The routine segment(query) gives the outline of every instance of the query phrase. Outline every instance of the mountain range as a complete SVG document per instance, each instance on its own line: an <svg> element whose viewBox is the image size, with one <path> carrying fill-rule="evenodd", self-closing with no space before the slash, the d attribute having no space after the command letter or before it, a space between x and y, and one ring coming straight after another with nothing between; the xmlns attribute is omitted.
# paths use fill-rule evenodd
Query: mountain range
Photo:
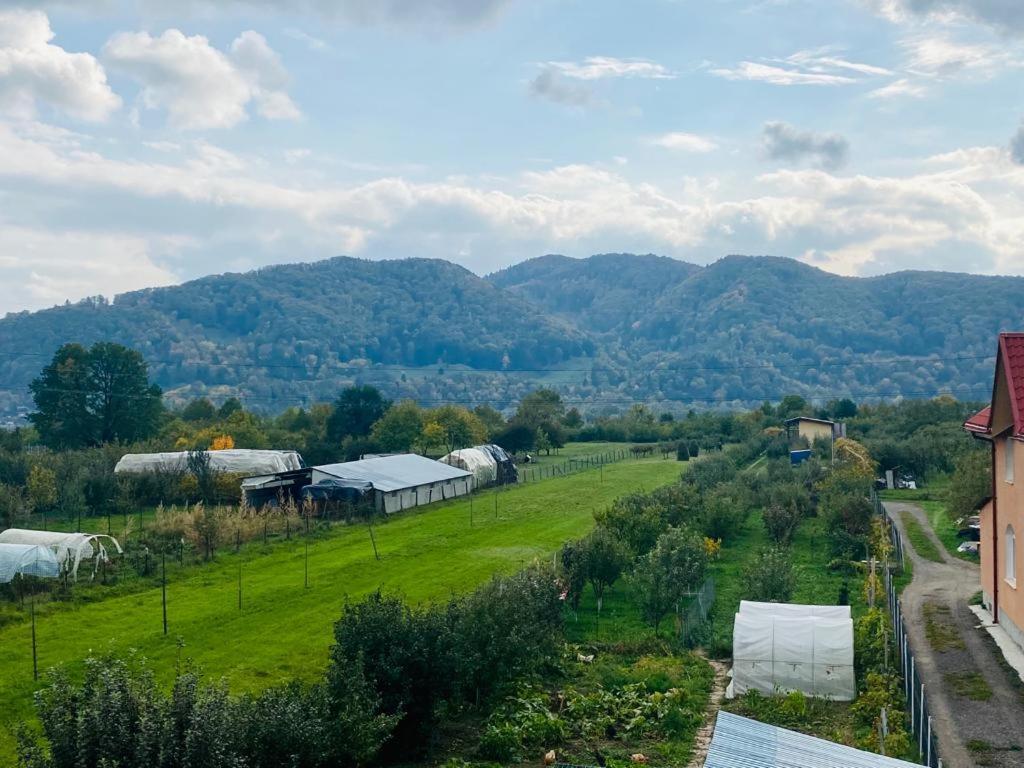
<svg viewBox="0 0 1024 768"><path fill-rule="evenodd" d="M149 289L3 317L0 327L0 420L16 418L31 406L26 387L62 342L112 340L138 349L149 362L152 376L175 404L202 394L221 399L235 394L255 410L272 411L332 398L340 389L354 382L376 384L391 398L412 397L427 405L450 402L508 407L538 383L557 386L568 401L586 412L614 412L640 400L667 410L751 404L793 392L820 398L919 397L948 392L962 399L984 399L990 386L996 332L1024 328L1024 278L904 271L872 278L844 278L786 258L730 256L704 267L656 255L604 254L582 259L551 255L529 260L483 278L443 260L368 261L343 257L203 278L172 287Z"/></svg>

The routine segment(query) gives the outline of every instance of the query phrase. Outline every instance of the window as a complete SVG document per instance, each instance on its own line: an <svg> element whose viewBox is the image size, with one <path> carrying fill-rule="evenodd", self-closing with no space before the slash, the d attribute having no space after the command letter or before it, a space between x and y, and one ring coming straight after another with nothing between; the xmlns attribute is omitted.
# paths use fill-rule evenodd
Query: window
<svg viewBox="0 0 1024 768"><path fill-rule="evenodd" d="M1008 437L1005 442L1004 457L1004 476L1005 482L1013 484L1014 480L1014 451L1015 441L1012 437Z"/></svg>
<svg viewBox="0 0 1024 768"><path fill-rule="evenodd" d="M1016 586L1015 572L1015 534L1012 525L1006 527L1005 542L1005 578L1007 582L1013 586Z"/></svg>

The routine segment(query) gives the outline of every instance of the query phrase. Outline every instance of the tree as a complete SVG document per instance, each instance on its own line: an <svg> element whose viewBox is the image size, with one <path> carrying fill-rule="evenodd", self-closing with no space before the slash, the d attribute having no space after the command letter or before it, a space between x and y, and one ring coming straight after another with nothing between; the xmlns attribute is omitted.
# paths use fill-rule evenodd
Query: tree
<svg viewBox="0 0 1024 768"><path fill-rule="evenodd" d="M578 614L580 602L587 579L587 546L585 541L572 541L564 544L561 553L561 575L566 594L566 598L574 614Z"/></svg>
<svg viewBox="0 0 1024 768"><path fill-rule="evenodd" d="M686 442L681 440L678 443L676 448L677 460L685 462L689 460L690 456Z"/></svg>
<svg viewBox="0 0 1024 768"><path fill-rule="evenodd" d="M828 403L827 408L833 419L851 419L857 416L858 410L856 403L848 398L833 400Z"/></svg>
<svg viewBox="0 0 1024 768"><path fill-rule="evenodd" d="M217 415L216 409L208 398L202 397L190 401L181 412L181 417L184 421L191 422L195 422L212 421Z"/></svg>
<svg viewBox="0 0 1024 768"><path fill-rule="evenodd" d="M792 553L788 548L773 547L763 549L756 554L743 573L744 599L766 602L785 602L790 599L795 588L796 576L792 563Z"/></svg>
<svg viewBox="0 0 1024 768"><path fill-rule="evenodd" d="M118 441L133 442L148 438L156 432L162 412L161 390L148 382L146 363L138 352L114 343L98 342L88 350L77 344L67 344L58 349L51 362L30 385L37 410L28 417L39 432L41 441L47 446L58 449L78 448Z"/></svg>
<svg viewBox="0 0 1024 768"><path fill-rule="evenodd" d="M44 512L52 508L58 500L58 492L55 473L50 469L37 464L31 467L26 484L26 492L33 509L40 512Z"/></svg>
<svg viewBox="0 0 1024 768"><path fill-rule="evenodd" d="M525 425L521 424L510 424L503 430L492 437L492 441L500 446L510 453L517 453L533 449L535 432Z"/></svg>
<svg viewBox="0 0 1024 768"><path fill-rule="evenodd" d="M578 429L583 426L584 422L583 418L579 411L575 406L567 410L562 420L564 426L569 429Z"/></svg>
<svg viewBox="0 0 1024 768"><path fill-rule="evenodd" d="M558 392L552 388L542 387L524 396L519 404L514 420L532 429L536 428L546 422L561 421L565 414L565 406Z"/></svg>
<svg viewBox="0 0 1024 768"><path fill-rule="evenodd" d="M327 422L327 438L336 445L340 444L345 437L363 437L369 435L373 424L383 417L390 405L375 387L368 385L347 387L334 403L333 410Z"/></svg>
<svg viewBox="0 0 1024 768"><path fill-rule="evenodd" d="M445 431L443 426L436 421L431 419L424 424L420 438L420 444L424 453L428 452L431 447L438 446L443 446L445 439Z"/></svg>
<svg viewBox="0 0 1024 768"><path fill-rule="evenodd" d="M689 529L672 527L660 536L654 548L638 562L631 579L644 617L654 627L656 635L665 615L675 608L678 612L683 597L690 592L703 580L708 560L708 554L703 537Z"/></svg>
<svg viewBox="0 0 1024 768"><path fill-rule="evenodd" d="M209 452L205 450L194 450L187 453L187 465L189 473L195 478L200 499L205 505L214 500L216 488L216 471L212 468Z"/></svg>
<svg viewBox="0 0 1024 768"><path fill-rule="evenodd" d="M473 410L473 414L481 421L487 433L489 439L503 430L506 426L506 420L498 410L486 404L476 406Z"/></svg>
<svg viewBox="0 0 1024 768"><path fill-rule="evenodd" d="M542 428L538 427L535 434L534 441L534 446L538 453L542 450L545 454L550 455L552 444L546 432Z"/></svg>
<svg viewBox="0 0 1024 768"><path fill-rule="evenodd" d="M235 448L235 443L233 437L228 434L222 434L214 437L211 442L210 447L211 451L229 450Z"/></svg>
<svg viewBox="0 0 1024 768"><path fill-rule="evenodd" d="M477 417L465 408L452 405L445 405L430 411L429 416L430 421L439 425L443 431L443 444L448 452L461 448L484 442L487 436L486 429Z"/></svg>
<svg viewBox="0 0 1024 768"><path fill-rule="evenodd" d="M235 414L244 410L241 401L236 397L229 397L221 406L217 413L217 418L224 420L229 418Z"/></svg>
<svg viewBox="0 0 1024 768"><path fill-rule="evenodd" d="M379 443L384 451L407 451L419 442L423 429L423 411L413 400L403 400L389 408L382 418L373 425L371 432L372 438Z"/></svg>
<svg viewBox="0 0 1024 768"><path fill-rule="evenodd" d="M763 524L771 540L778 545L789 545L802 517L800 510L794 505L785 505L771 502L763 512Z"/></svg>
<svg viewBox="0 0 1024 768"><path fill-rule="evenodd" d="M603 527L597 527L585 541L587 569L587 579L591 585L596 599L598 614L602 610L604 592L620 577L628 558L627 550L612 533Z"/></svg>
<svg viewBox="0 0 1024 768"><path fill-rule="evenodd" d="M992 491L991 480L991 461L989 452L981 450L974 450L957 459L947 495L948 511L953 520L962 521L974 514L984 500L990 496Z"/></svg>

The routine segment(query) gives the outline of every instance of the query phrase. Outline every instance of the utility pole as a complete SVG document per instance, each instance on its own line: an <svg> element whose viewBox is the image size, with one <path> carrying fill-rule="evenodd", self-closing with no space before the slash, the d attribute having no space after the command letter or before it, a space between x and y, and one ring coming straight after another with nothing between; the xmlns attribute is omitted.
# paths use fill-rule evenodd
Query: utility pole
<svg viewBox="0 0 1024 768"><path fill-rule="evenodd" d="M166 595L166 553L162 553L162 578L161 582L162 600L162 613L163 633L166 637L168 633L167 608Z"/></svg>

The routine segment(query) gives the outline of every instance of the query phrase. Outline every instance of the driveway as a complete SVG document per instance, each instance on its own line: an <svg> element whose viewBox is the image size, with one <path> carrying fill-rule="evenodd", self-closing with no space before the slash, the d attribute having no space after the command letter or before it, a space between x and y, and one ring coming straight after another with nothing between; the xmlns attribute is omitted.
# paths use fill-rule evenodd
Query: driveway
<svg viewBox="0 0 1024 768"><path fill-rule="evenodd" d="M901 595L904 620L916 658L916 669L923 679L945 768L970 768L974 766L1021 767L1024 762L1024 703L1018 678L1004 666L996 647L968 607L969 601L980 588L978 566L950 555L935 535L924 511L914 503L884 502L902 536L906 553L913 561L913 579ZM923 559L914 550L901 520L904 511L916 518L943 557L942 563ZM926 633L926 607L932 624L931 642Z"/></svg>

